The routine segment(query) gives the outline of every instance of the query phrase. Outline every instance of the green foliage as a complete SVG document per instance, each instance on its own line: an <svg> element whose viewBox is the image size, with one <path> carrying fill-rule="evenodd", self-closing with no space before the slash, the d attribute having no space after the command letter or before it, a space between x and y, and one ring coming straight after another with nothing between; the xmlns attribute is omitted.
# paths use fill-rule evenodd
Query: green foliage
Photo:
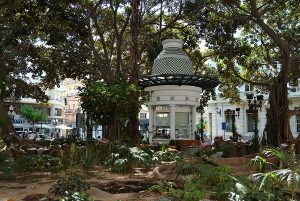
<svg viewBox="0 0 300 201"><path fill-rule="evenodd" d="M7 149L2 149L1 144L1 137L0 140L0 172L2 172L6 174L10 174L11 173L11 169L12 161L9 159L11 158L10 154Z"/></svg>
<svg viewBox="0 0 300 201"><path fill-rule="evenodd" d="M120 122L124 124L126 120L128 120L133 111L135 111L139 109L141 103L131 94L139 94L140 90L134 85L128 83L124 78L120 78L115 80L111 85L106 84L100 81L98 82L85 82L85 87L80 89L80 95L82 103L82 107L87 113L90 117L94 121L100 124L110 124L114 122Z"/></svg>
<svg viewBox="0 0 300 201"><path fill-rule="evenodd" d="M87 201L87 194L85 193L90 187L90 186L85 180L83 177L75 175L68 178L60 178L57 182L57 183L52 186L48 191L48 198L51 200L57 200L57 198L75 201L77 197L78 200Z"/></svg>
<svg viewBox="0 0 300 201"><path fill-rule="evenodd" d="M206 46L214 52L214 59L220 78L221 83L219 86L220 96L225 99L229 99L233 102L241 102L239 89L244 83L248 83L255 87L256 93L269 93L270 111L272 111L269 116L271 125L266 130L268 134L267 143L276 146L281 145L281 138L284 141L292 138L288 132L289 122L288 107L288 91L294 87L287 87L289 82L295 82L299 77L299 58L300 53L299 42L300 35L299 28L299 24L295 25L295 19L299 18L299 10L297 4L300 2L296 0L274 1L226 1L204 0L202 1L187 1L184 12L189 20L189 24L193 24L203 39L205 39Z"/></svg>
<svg viewBox="0 0 300 201"><path fill-rule="evenodd" d="M31 155L29 156L24 156L14 162L13 166L13 170L17 172L25 172L35 170L45 170L55 166L58 166L60 161L59 158L53 157L46 155Z"/></svg>
<svg viewBox="0 0 300 201"><path fill-rule="evenodd" d="M267 172L266 171L267 169L271 170L276 168L276 166L272 163L269 162L264 158L260 156L256 156L255 158L251 159L249 165L255 167L257 167L257 171L261 173Z"/></svg>
<svg viewBox="0 0 300 201"><path fill-rule="evenodd" d="M264 154L274 156L278 158L280 162L279 168L287 167L290 166L294 167L294 165L293 163L297 160L294 153L295 151L293 147L291 147L290 152L292 153L289 153L281 148L277 147L267 147L265 150Z"/></svg>
<svg viewBox="0 0 300 201"><path fill-rule="evenodd" d="M182 159L177 162L176 172L178 176L183 176L186 178L185 182L184 189L178 189L172 193L180 200L200 200L206 198L208 193L211 198L217 200L226 200L229 195L235 184L235 178L229 175L230 171L226 168L217 166L205 159L210 156L216 152L216 150L194 148L183 153L182 155Z"/></svg>
<svg viewBox="0 0 300 201"><path fill-rule="evenodd" d="M76 192L69 194L63 197L64 198L59 197L58 200L61 201L92 201L95 199L90 199L88 195L84 192Z"/></svg>
<svg viewBox="0 0 300 201"><path fill-rule="evenodd" d="M206 194L204 190L198 188L196 184L195 186L195 183L191 182L187 182L186 184L185 182L184 189L184 193L183 200L186 201L197 201L205 198L206 196Z"/></svg>
<svg viewBox="0 0 300 201"><path fill-rule="evenodd" d="M300 199L296 192L299 192L300 182L300 177L299 170L297 166L298 162L297 158L295 156L293 146L287 151L279 148L268 148L266 153L270 155L276 156L280 159L282 166L281 164L280 168L284 167L286 169L280 169L274 170L265 168L266 164L259 164L266 162L258 158L254 159L256 160L255 164L259 163L258 164L263 167L260 169L265 169L265 172L257 173L253 174L249 176L250 181L241 181L236 185L234 197L238 196L245 200L269 201L270 200L298 200ZM274 166L271 167L274 168Z"/></svg>
<svg viewBox="0 0 300 201"><path fill-rule="evenodd" d="M179 160L180 158L179 154L173 152L167 151L158 151L153 153L153 157L152 159L154 163L160 162L165 161L163 162L174 161Z"/></svg>
<svg viewBox="0 0 300 201"><path fill-rule="evenodd" d="M161 151L164 152L167 150L167 145L165 144L161 144Z"/></svg>
<svg viewBox="0 0 300 201"><path fill-rule="evenodd" d="M85 144L84 146L82 142L73 143L69 145L64 144L69 147L68 149L64 151L63 158L62 156L61 161L62 169L67 169L79 167L83 169L84 170L89 170L93 168L94 166L102 164L105 160L110 154L110 143L106 144L99 143L90 141Z"/></svg>
<svg viewBox="0 0 300 201"><path fill-rule="evenodd" d="M30 105L22 105L20 110L21 116L34 125L35 124L41 121L46 121L48 117L48 115L44 112L37 109L35 109Z"/></svg>
<svg viewBox="0 0 300 201"><path fill-rule="evenodd" d="M179 155L178 154L167 151L163 152L162 151L154 152L150 149L142 150L136 147L129 148L127 145L121 145L121 146L114 150L112 154L106 159L105 164L108 168L109 166L113 172L116 172L123 173L127 172L134 167L140 167L147 168L151 165L155 165L159 164L163 161L174 161L179 159Z"/></svg>
<svg viewBox="0 0 300 201"><path fill-rule="evenodd" d="M113 153L109 156L105 162L106 166L112 168L110 169L114 172L124 173L127 172L134 167L149 167L152 161L151 158L150 154L149 154L142 150L136 147L129 148L127 145L123 145L118 148L117 152Z"/></svg>
<svg viewBox="0 0 300 201"><path fill-rule="evenodd" d="M177 187L175 183L173 182L159 181L158 184L151 186L148 190L151 192L155 192L160 194L161 195L166 195L170 194L172 195L171 191L172 192L176 193L173 191L178 188Z"/></svg>

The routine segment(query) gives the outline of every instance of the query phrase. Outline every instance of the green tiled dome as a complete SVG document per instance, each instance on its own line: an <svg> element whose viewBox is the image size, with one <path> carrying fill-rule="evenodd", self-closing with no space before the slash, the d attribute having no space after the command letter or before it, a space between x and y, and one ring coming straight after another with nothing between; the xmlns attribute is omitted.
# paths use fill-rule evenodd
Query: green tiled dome
<svg viewBox="0 0 300 201"><path fill-rule="evenodd" d="M182 49L182 41L177 39L167 39L162 42L163 46L163 50L162 51L155 60L153 66L152 71L152 75L194 75L194 73L192 67L192 63L188 56L186 54Z"/></svg>

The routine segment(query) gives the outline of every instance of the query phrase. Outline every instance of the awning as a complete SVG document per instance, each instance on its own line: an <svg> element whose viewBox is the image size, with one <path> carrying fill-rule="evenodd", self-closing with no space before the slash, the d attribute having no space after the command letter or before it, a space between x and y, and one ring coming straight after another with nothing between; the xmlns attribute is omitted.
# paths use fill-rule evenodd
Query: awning
<svg viewBox="0 0 300 201"><path fill-rule="evenodd" d="M25 123L27 124L14 124L12 125L16 128L27 128L32 127L32 125Z"/></svg>
<svg viewBox="0 0 300 201"><path fill-rule="evenodd" d="M59 125L54 127L57 129L62 129L69 130L73 128L63 125Z"/></svg>
<svg viewBox="0 0 300 201"><path fill-rule="evenodd" d="M41 128L50 129L54 128L54 127L44 124L40 125L42 124L36 124L35 127L37 128Z"/></svg>

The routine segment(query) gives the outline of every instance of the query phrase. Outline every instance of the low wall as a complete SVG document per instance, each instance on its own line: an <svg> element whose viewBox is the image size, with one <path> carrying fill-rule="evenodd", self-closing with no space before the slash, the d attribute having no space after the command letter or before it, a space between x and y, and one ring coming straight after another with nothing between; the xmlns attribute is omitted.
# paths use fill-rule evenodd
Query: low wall
<svg viewBox="0 0 300 201"><path fill-rule="evenodd" d="M185 150L190 147L200 147L201 143L201 141L199 140L176 140L176 143L178 150Z"/></svg>

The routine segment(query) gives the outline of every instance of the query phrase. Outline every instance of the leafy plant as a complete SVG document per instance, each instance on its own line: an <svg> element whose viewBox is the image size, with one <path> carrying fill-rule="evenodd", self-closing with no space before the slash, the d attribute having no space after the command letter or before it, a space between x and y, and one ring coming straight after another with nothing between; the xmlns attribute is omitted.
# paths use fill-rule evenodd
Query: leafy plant
<svg viewBox="0 0 300 201"><path fill-rule="evenodd" d="M31 156L24 156L14 162L13 166L13 170L17 172L24 172L34 170L44 170L53 167L58 166L60 161L59 158L54 157L46 155L33 155Z"/></svg>
<svg viewBox="0 0 300 201"><path fill-rule="evenodd" d="M187 178L183 190L177 190L173 193L175 193L179 200L185 200L189 201L196 200L200 200L204 198L209 194L212 199L221 200L227 200L228 196L232 190L236 182L234 177L230 176L228 168L216 166L205 159L209 155L213 154L214 152L210 150L195 149L197 148L184 152L182 156L182 160L178 161L177 165L176 170L178 176L183 176Z"/></svg>
<svg viewBox="0 0 300 201"><path fill-rule="evenodd" d="M158 184L151 186L148 190L151 192L156 192L162 195L173 194L170 192L174 192L175 189L177 189L177 187L175 183L171 182L159 181Z"/></svg>
<svg viewBox="0 0 300 201"><path fill-rule="evenodd" d="M70 200L77 200L74 198L78 197L83 200L87 200L85 192L90 188L90 186L85 180L83 177L77 175L67 178L60 178L57 182L57 183L52 186L48 191L48 198L51 200L55 200L59 197L62 198L66 197Z"/></svg>
<svg viewBox="0 0 300 201"><path fill-rule="evenodd" d="M152 159L153 161L157 161L161 162L163 161L167 162L168 161L172 161L179 160L180 158L178 154L173 152L167 151L158 151L153 153L153 157Z"/></svg>
<svg viewBox="0 0 300 201"><path fill-rule="evenodd" d="M109 156L105 162L106 167L110 167L113 172L117 172L122 173L129 171L131 168L136 167L148 167L151 163L151 155L144 151L136 147L129 148L127 145L123 145L119 147L118 153L113 153Z"/></svg>
<svg viewBox="0 0 300 201"><path fill-rule="evenodd" d="M275 164L269 162L264 158L260 156L256 156L256 157L250 160L249 166L256 167L257 167L257 171L261 173L263 173L267 171L268 169L270 170L278 168L275 165Z"/></svg>
<svg viewBox="0 0 300 201"><path fill-rule="evenodd" d="M279 148L267 148L267 153L274 156L274 155L280 159L281 163L280 167L285 167L285 169L270 170L267 172L263 172L250 175L250 182L242 184L244 192L237 190L237 194L243 199L259 200L265 201L264 200L296 200L300 199L295 192L299 192L300 180L300 176L298 166L298 161L295 155L293 146L287 151ZM265 163L265 161L258 159L259 163ZM268 170L264 168L264 165L260 165L263 169Z"/></svg>
<svg viewBox="0 0 300 201"><path fill-rule="evenodd" d="M69 193L65 196L63 198L59 197L58 200L61 201L92 201L95 199L90 199L88 195L89 194L87 194L84 192L74 192L70 194Z"/></svg>

